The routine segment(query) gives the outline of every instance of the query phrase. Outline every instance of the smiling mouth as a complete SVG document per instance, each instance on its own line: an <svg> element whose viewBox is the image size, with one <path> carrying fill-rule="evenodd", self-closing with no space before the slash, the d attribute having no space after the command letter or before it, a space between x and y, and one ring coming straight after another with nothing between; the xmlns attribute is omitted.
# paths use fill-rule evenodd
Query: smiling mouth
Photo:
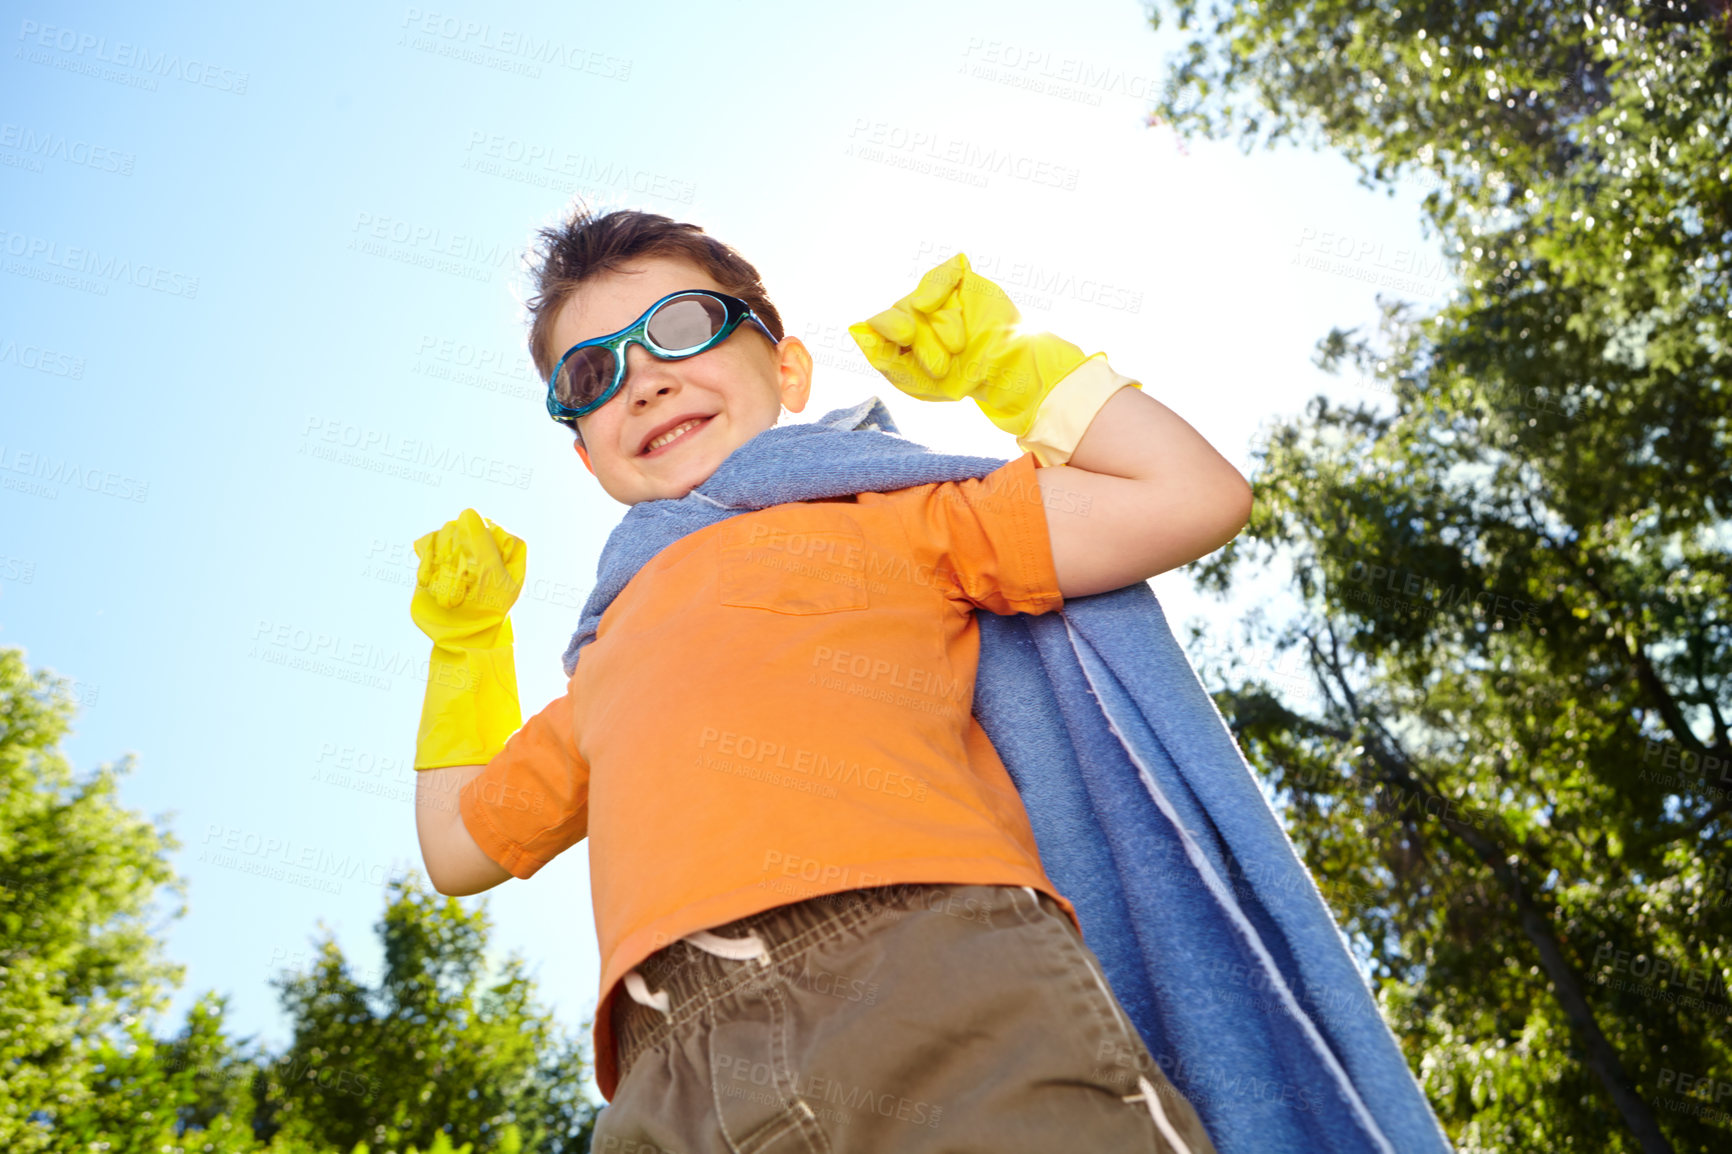
<svg viewBox="0 0 1732 1154"><path fill-rule="evenodd" d="M708 423L713 417L695 418L676 427L650 443L641 455L646 457L656 455L663 450L686 439L690 435Z"/></svg>

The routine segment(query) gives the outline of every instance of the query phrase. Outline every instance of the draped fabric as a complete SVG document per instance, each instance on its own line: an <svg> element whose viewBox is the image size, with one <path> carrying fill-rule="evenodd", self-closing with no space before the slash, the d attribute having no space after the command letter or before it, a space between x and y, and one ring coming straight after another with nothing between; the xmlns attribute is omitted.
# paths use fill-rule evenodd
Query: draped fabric
<svg viewBox="0 0 1732 1154"><path fill-rule="evenodd" d="M1151 588L1141 584L1074 600L1043 616L978 614L981 642L973 710L1021 793L1046 873L1077 909L1084 936L1153 1056L1196 1108L1221 1154L1278 1151L1430 1154L1450 1147L1384 1021L1327 907L1172 631ZM563 659L569 677L611 600L658 551L686 534L734 514L790 502L979 477L1005 464L1001 459L936 453L900 436L883 402L875 397L812 422L769 428L733 452L708 480L682 498L642 502L629 510L602 550L595 587Z"/></svg>

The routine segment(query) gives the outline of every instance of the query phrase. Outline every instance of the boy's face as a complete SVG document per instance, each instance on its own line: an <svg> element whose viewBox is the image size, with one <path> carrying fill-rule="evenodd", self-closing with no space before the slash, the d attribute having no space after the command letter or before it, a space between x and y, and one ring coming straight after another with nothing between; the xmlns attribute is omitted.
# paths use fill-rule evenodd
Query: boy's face
<svg viewBox="0 0 1732 1154"><path fill-rule="evenodd" d="M813 360L801 341L791 335L775 346L757 326L743 321L725 340L705 352L681 360L661 360L634 343L626 348L626 377L618 392L602 407L577 420L587 464L608 494L626 505L657 499L682 497L709 478L733 450L776 423L783 408L799 413L808 401ZM616 332L637 320L657 299L687 288L726 291L695 264L679 258L648 257L594 277L575 290L556 315L550 337L556 355L582 341ZM647 443L692 417L701 422L672 441L646 453Z"/></svg>

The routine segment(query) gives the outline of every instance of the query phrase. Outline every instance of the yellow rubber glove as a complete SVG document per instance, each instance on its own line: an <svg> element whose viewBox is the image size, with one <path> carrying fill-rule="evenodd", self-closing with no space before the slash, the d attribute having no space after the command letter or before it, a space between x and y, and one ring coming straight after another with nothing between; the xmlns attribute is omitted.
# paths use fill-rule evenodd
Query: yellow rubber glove
<svg viewBox="0 0 1732 1154"><path fill-rule="evenodd" d="M849 331L871 364L902 391L920 399L953 401L971 396L994 424L1012 434L1045 465L1064 463L1110 392L1125 384L1140 385L1109 370L1101 353L1087 358L1079 347L1049 332L1024 333L1019 311L1000 286L972 271L965 255L960 253L926 273L916 290L870 320L850 326ZM1043 411L1050 397L1064 412Z"/></svg>
<svg viewBox="0 0 1732 1154"><path fill-rule="evenodd" d="M522 724L515 676L512 629L507 616L524 583L527 545L498 525L484 521L474 509L465 509L456 519L416 540L414 547L420 562L411 608L412 620L434 641L413 766L417 770L486 763L503 748L506 741Z"/></svg>

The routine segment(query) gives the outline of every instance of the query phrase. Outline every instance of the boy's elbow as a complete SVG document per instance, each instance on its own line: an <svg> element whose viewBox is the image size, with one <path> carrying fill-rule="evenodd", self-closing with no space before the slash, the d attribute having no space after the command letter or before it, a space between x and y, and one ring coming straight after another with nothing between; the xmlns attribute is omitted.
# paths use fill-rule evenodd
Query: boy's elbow
<svg viewBox="0 0 1732 1154"><path fill-rule="evenodd" d="M1196 561L1224 547L1239 535L1249 523L1253 510L1254 496L1252 487L1236 469L1230 469L1228 478L1224 479L1212 508L1218 510L1215 530L1205 550L1189 560Z"/></svg>
<svg viewBox="0 0 1732 1154"><path fill-rule="evenodd" d="M1228 503L1229 510L1228 523L1230 530L1227 541L1237 536L1250 522L1254 505L1254 491L1250 483L1234 469L1233 476L1236 483L1231 486L1231 493Z"/></svg>
<svg viewBox="0 0 1732 1154"><path fill-rule="evenodd" d="M442 896L462 896L452 892L452 887L440 870L435 867L432 861L424 859L428 880L434 891Z"/></svg>
<svg viewBox="0 0 1732 1154"><path fill-rule="evenodd" d="M465 786L486 769L481 764L419 770L415 802L417 835L428 882L437 893L449 897L468 896L490 888L512 876L483 853L462 819L460 797Z"/></svg>
<svg viewBox="0 0 1732 1154"><path fill-rule="evenodd" d="M483 864L477 864L467 872L458 871L461 876L438 876L429 868L429 880L436 892L443 896L452 897L472 896L494 888L514 876L489 860Z"/></svg>
<svg viewBox="0 0 1732 1154"><path fill-rule="evenodd" d="M440 895L448 897L458 897L471 896L491 887L485 886L471 886L435 883L433 887Z"/></svg>
<svg viewBox="0 0 1732 1154"><path fill-rule="evenodd" d="M1234 539L1249 523L1253 512L1254 496L1252 485L1236 466L1217 454L1213 468L1202 472L1194 493L1197 527L1204 530L1213 529L1212 542L1207 552L1212 552Z"/></svg>
<svg viewBox="0 0 1732 1154"><path fill-rule="evenodd" d="M446 873L442 860L437 857L423 852L423 864L429 883L435 892L443 896L460 896L452 892L453 888L452 882Z"/></svg>

